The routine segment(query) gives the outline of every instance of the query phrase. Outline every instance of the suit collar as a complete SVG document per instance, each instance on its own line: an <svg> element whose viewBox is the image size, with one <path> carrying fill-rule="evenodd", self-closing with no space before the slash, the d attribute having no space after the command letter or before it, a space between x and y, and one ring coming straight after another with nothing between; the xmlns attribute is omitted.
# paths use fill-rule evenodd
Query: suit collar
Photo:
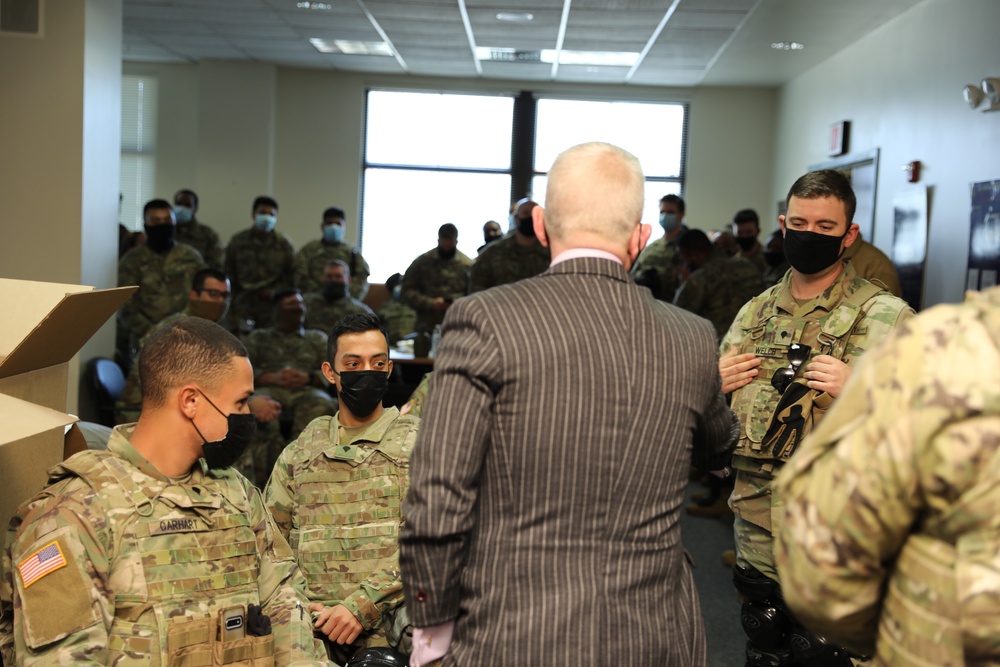
<svg viewBox="0 0 1000 667"><path fill-rule="evenodd" d="M543 275L560 275L565 274L596 275L611 278L625 283L631 281L623 265L607 259L592 257L582 257L566 260L549 268Z"/></svg>

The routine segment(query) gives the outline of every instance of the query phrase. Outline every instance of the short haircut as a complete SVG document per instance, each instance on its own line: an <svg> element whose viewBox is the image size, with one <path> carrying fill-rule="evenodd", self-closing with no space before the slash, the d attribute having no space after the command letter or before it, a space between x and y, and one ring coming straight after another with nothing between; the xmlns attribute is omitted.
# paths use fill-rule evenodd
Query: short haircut
<svg viewBox="0 0 1000 667"><path fill-rule="evenodd" d="M684 199L677 195L673 194L668 194L660 199L660 203L671 203L675 205L680 213L683 214L685 213L685 203Z"/></svg>
<svg viewBox="0 0 1000 667"><path fill-rule="evenodd" d="M297 295L301 295L301 291L296 288L286 288L277 291L271 296L272 305L277 306L281 301L290 296Z"/></svg>
<svg viewBox="0 0 1000 667"><path fill-rule="evenodd" d="M329 266L333 265L340 266L344 269L347 274L350 275L350 268L348 264L344 261L340 259L332 259L326 262L325 266Z"/></svg>
<svg viewBox="0 0 1000 667"><path fill-rule="evenodd" d="M179 195L188 195L192 197L196 208L199 206L199 199L197 194L193 190L189 189L180 189L174 194L174 198L175 202Z"/></svg>
<svg viewBox="0 0 1000 667"><path fill-rule="evenodd" d="M387 279L385 285L388 291L394 290L395 286L401 283L403 279L403 275L399 273L395 273Z"/></svg>
<svg viewBox="0 0 1000 667"><path fill-rule="evenodd" d="M338 340L342 335L368 332L377 330L382 334L386 341L387 350L389 345L386 331L377 315L369 312L355 313L347 315L336 322L329 333L328 342L328 360L330 364L334 364Z"/></svg>
<svg viewBox="0 0 1000 667"><path fill-rule="evenodd" d="M149 201L144 205L143 212L143 219L152 210L160 210L164 209L172 211L173 207L170 203L163 199L154 199Z"/></svg>
<svg viewBox="0 0 1000 667"><path fill-rule="evenodd" d="M738 225L740 224L752 222L756 224L759 230L759 217L756 211L752 209L743 209L736 213L733 219L733 223Z"/></svg>
<svg viewBox="0 0 1000 667"><path fill-rule="evenodd" d="M445 223L438 229L438 237L443 239L454 240L458 239L458 229L453 223Z"/></svg>
<svg viewBox="0 0 1000 667"><path fill-rule="evenodd" d="M801 199L815 199L831 197L840 201L844 204L848 227L852 224L856 208L856 197L849 180L844 174L836 170L826 169L807 173L795 181L791 187L786 197L786 210L792 196Z"/></svg>
<svg viewBox="0 0 1000 667"><path fill-rule="evenodd" d="M275 199L267 196L259 196L254 199L252 209L252 213L255 213L258 207L264 205L273 207L277 212L278 208L278 204Z"/></svg>
<svg viewBox="0 0 1000 667"><path fill-rule="evenodd" d="M138 367L144 409L160 407L166 402L172 390L189 382L195 383L210 391L215 389L225 380L233 357L248 357L247 351L238 339L219 325L201 317L185 316L153 331L145 341L138 357Z"/></svg>
<svg viewBox="0 0 1000 667"><path fill-rule="evenodd" d="M712 244L705 232L699 229L690 229L682 234L678 240L678 250L685 252L698 252L711 253L713 248Z"/></svg>
<svg viewBox="0 0 1000 667"><path fill-rule="evenodd" d="M338 217L342 219L347 220L343 210L339 208L335 207L330 207L324 211L322 216L324 221L330 217Z"/></svg>
<svg viewBox="0 0 1000 667"><path fill-rule="evenodd" d="M199 291L204 288L205 282L209 278L217 280L224 283L229 280L226 274L222 271L218 269L209 267L200 270L194 275L191 289L195 291Z"/></svg>
<svg viewBox="0 0 1000 667"><path fill-rule="evenodd" d="M558 155L549 172L545 204L545 228L550 236L561 239L572 233L589 233L624 246L641 219L644 196L644 177L637 159L619 147L599 142L579 144Z"/></svg>

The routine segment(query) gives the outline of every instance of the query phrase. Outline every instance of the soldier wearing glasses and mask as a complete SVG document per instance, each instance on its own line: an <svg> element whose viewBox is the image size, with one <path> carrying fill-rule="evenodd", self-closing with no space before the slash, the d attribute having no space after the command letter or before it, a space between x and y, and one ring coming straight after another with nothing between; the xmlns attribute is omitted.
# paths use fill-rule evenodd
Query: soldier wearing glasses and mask
<svg viewBox="0 0 1000 667"><path fill-rule="evenodd" d="M419 419L381 405L392 368L386 335L377 316L368 312L346 316L333 327L329 337L329 361L322 364L323 375L336 387L340 406L337 415L317 418L280 454L265 491L265 502L295 552L308 584L307 592L317 631L327 638L332 657L341 664L360 648L386 646L407 648L408 625L403 607L403 592L399 573L398 536L402 520L401 505L409 486L409 458L416 438Z"/></svg>
<svg viewBox="0 0 1000 667"><path fill-rule="evenodd" d="M842 391L856 359L886 337L893 328L914 314L905 302L859 276L842 255L857 239L858 227L852 223L856 201L848 179L838 171L826 170L805 174L793 184L786 199L788 214L779 217L785 253L791 267L784 279L743 306L721 344L719 365L723 392L731 395L731 406L741 424L739 441L732 460L737 479L730 504L735 514L736 563L733 580L744 601L741 618L748 637L746 665L813 664L814 659L828 660L822 665L858 665L841 649L829 645L797 624L784 607L774 564L771 485L799 442Z"/></svg>

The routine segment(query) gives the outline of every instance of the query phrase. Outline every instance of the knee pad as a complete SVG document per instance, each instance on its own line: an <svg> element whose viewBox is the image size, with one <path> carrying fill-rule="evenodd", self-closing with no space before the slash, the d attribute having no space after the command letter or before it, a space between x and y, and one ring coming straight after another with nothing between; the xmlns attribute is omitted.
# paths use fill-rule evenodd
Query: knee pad
<svg viewBox="0 0 1000 667"><path fill-rule="evenodd" d="M850 653L847 649L833 645L796 623L791 631L790 640L791 651L795 660L811 667L852 667L853 663L850 657Z"/></svg>
<svg viewBox="0 0 1000 667"><path fill-rule="evenodd" d="M780 600L780 592L779 585L752 567L746 568L736 565L733 569L733 582L736 589L746 600L760 602L769 601L776 602Z"/></svg>
<svg viewBox="0 0 1000 667"><path fill-rule="evenodd" d="M754 647L748 642L746 648L746 667L784 667L791 664L791 652L786 648L782 649L764 650Z"/></svg>
<svg viewBox="0 0 1000 667"><path fill-rule="evenodd" d="M778 606L766 601L757 601L747 600L741 607L741 623L751 645L758 649L766 649L788 648L789 644L789 638L792 626L790 617Z"/></svg>

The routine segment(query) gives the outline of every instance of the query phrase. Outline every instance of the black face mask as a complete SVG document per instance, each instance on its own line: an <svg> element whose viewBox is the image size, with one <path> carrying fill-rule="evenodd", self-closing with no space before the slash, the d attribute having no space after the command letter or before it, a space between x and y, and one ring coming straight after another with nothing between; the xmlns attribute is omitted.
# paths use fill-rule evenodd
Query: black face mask
<svg viewBox="0 0 1000 667"><path fill-rule="evenodd" d="M783 252L775 252L765 251L762 253L765 261L770 267L776 267L786 260Z"/></svg>
<svg viewBox="0 0 1000 667"><path fill-rule="evenodd" d="M533 225L533 220L530 216L526 218L517 218L517 229L522 235L533 238L535 237L535 233Z"/></svg>
<svg viewBox="0 0 1000 667"><path fill-rule="evenodd" d="M484 234L484 240L486 244L488 244L502 237L502 235L499 231L495 233L490 233Z"/></svg>
<svg viewBox="0 0 1000 667"><path fill-rule="evenodd" d="M341 373L333 372L339 376L341 386L338 397L353 415L359 419L363 419L371 415L380 404L388 386L388 373L383 371L346 371Z"/></svg>
<svg viewBox="0 0 1000 667"><path fill-rule="evenodd" d="M840 245L846 235L838 236L833 236L812 232L795 230L787 228L784 238L784 255L791 266L797 271L803 274L809 275L818 273L831 266L838 261L843 253Z"/></svg>
<svg viewBox="0 0 1000 667"><path fill-rule="evenodd" d="M756 237L735 237L735 240L742 250L747 251L751 250L755 246L756 242Z"/></svg>
<svg viewBox="0 0 1000 667"><path fill-rule="evenodd" d="M253 414L244 414L236 413L225 415L204 393L200 392L214 409L227 418L228 426L227 435L221 440L210 442L206 440L192 419L190 420L196 431L203 440L203 457L210 469L223 469L231 467L243 454L249 446L256 430L256 420Z"/></svg>
<svg viewBox="0 0 1000 667"><path fill-rule="evenodd" d="M146 224L144 227L147 238L147 243L154 252L161 253L168 251L175 245L175 228L173 224L150 225Z"/></svg>
<svg viewBox="0 0 1000 667"><path fill-rule="evenodd" d="M457 249L454 248L450 250L446 251L439 247L437 251L441 259L448 260L452 259L456 256Z"/></svg>
<svg viewBox="0 0 1000 667"><path fill-rule="evenodd" d="M323 283L323 293L326 300L331 301L339 300L347 295L348 287L346 284L334 282Z"/></svg>

